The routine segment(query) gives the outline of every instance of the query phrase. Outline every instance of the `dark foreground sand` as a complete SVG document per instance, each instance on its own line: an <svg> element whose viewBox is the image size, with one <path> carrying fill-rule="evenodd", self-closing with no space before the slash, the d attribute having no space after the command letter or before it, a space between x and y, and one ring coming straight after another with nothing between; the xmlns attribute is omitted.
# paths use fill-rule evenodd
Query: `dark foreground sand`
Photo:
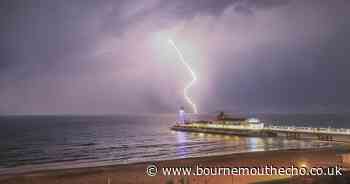
<svg viewBox="0 0 350 184"><path fill-rule="evenodd" d="M141 163L139 164L119 165L102 167L75 169L71 169L48 171L34 172L25 174L21 174L0 176L0 183L3 184L88 184L122 184L126 183L131 184L164 184L187 183L195 184L197 183L216 184L249 183L253 183L265 181L287 179L291 179L284 176L193 176L189 177L181 176L174 177L157 175L158 176L147 176L145 171L148 165L153 163ZM202 165L202 167L225 166L233 167L248 166L264 167L266 165L272 165L278 167L298 166L303 165L309 167L314 166L331 167L342 164L342 160L341 156L336 154L335 150L331 149L314 149L312 150L294 150L244 153L221 156L216 156L175 160L154 162L159 167L177 167Z"/></svg>

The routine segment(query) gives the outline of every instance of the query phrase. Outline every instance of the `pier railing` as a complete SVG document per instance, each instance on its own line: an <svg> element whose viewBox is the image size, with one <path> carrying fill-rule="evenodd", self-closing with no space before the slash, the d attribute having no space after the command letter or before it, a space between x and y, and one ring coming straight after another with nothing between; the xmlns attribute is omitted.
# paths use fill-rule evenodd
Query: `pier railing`
<svg viewBox="0 0 350 184"><path fill-rule="evenodd" d="M303 133L324 134L345 135L350 135L350 129L340 128L322 128L308 127L288 126L277 126L271 125L265 126L262 128L258 128L253 126L245 125L234 125L226 124L196 123L189 123L191 124L186 124L180 125L185 127L202 128L225 129L247 130L264 130L278 132L288 132Z"/></svg>
<svg viewBox="0 0 350 184"><path fill-rule="evenodd" d="M324 128L306 127L288 126L267 126L263 128L267 130L278 131L296 132L309 133L316 133L331 134L335 134L340 135L338 134L350 135L350 129L340 128Z"/></svg>

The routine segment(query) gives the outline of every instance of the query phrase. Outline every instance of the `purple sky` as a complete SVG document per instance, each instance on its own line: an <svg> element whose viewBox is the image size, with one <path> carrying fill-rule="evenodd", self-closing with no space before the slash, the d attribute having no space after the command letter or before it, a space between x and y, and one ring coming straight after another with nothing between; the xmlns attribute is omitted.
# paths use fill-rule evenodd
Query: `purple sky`
<svg viewBox="0 0 350 184"><path fill-rule="evenodd" d="M315 0L311 1L293 0L146 0L112 0L108 1L72 0L51 1L43 0L1 0L0 8L0 114L62 114L149 113L174 113L181 105L190 110L182 95L182 89L192 78L179 61L176 53L165 46L167 34L173 38L186 58L198 75L199 81L190 91L190 95L197 104L200 112L214 112L220 110L238 112L350 112L350 23L350 2L346 0ZM165 35L163 44L162 39L158 35Z"/></svg>

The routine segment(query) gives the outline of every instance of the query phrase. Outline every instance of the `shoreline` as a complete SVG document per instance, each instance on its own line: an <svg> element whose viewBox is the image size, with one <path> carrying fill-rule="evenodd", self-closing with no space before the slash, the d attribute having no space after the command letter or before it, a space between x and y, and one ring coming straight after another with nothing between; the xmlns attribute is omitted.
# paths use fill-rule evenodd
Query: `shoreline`
<svg viewBox="0 0 350 184"><path fill-rule="evenodd" d="M319 148L293 149L269 151L264 151L237 153L221 155L188 158L146 162L90 167L62 169L44 170L21 173L17 173L0 175L0 182L9 183L40 183L44 181L47 183L51 183L54 181L61 181L61 183L77 183L85 181L92 181L86 183L106 183L106 177L110 183L140 183L140 181L147 183L164 183L168 180L175 180L180 177L159 176L153 177L147 176L145 172L148 165L154 164L160 167L174 167L193 166L198 165L210 167L216 166L235 167L243 166L250 167L256 167L266 165L272 165L278 167L287 167L293 165L297 165L302 162L306 162L311 166L317 166L328 167L342 164L341 156L337 153L335 147L328 148ZM263 179L261 176L237 176L243 181L247 180L252 181ZM217 179L227 179L231 177L219 176L213 177ZM192 179L202 179L207 177L189 177Z"/></svg>
<svg viewBox="0 0 350 184"><path fill-rule="evenodd" d="M278 152L301 151L313 151L336 150L335 144L329 147L311 148L293 148L269 150L265 151L264 150L260 151L261 150L255 151L246 151L230 153L218 154L210 155L196 156L183 158L179 158L160 160L155 160L135 162L125 163L102 164L102 163L98 164L78 163L76 164L85 165L87 166L67 166L65 167L61 164L70 163L72 162L58 162L42 164L24 165L16 167L4 168L7 169L12 169L14 170L19 169L19 171L0 173L0 178L3 176L19 175L23 175L35 173L47 172L51 172L69 170L78 170L104 168L120 166L127 166L141 164L160 162L164 162L180 160L197 159L201 159L219 157L231 156L236 155L260 153ZM32 168L39 167L39 169L21 169L21 167ZM58 165L57 168L53 168L55 164Z"/></svg>

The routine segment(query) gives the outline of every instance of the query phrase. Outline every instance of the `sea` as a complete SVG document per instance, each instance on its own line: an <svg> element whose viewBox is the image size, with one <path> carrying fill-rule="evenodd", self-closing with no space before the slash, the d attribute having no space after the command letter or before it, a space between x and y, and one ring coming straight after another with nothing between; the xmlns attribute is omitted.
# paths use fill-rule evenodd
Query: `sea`
<svg viewBox="0 0 350 184"><path fill-rule="evenodd" d="M55 169L90 167L145 162L174 159L249 152L292 149L334 147L333 143L305 140L291 140L275 138L244 137L172 131L170 127L176 122L176 115L116 115L80 116L66 115L56 116L52 115L38 116L31 115L27 116L0 116L0 174L17 173ZM258 114L254 117L260 118L265 124L325 127L350 128L350 114ZM215 118L209 114L189 117L193 119Z"/></svg>

